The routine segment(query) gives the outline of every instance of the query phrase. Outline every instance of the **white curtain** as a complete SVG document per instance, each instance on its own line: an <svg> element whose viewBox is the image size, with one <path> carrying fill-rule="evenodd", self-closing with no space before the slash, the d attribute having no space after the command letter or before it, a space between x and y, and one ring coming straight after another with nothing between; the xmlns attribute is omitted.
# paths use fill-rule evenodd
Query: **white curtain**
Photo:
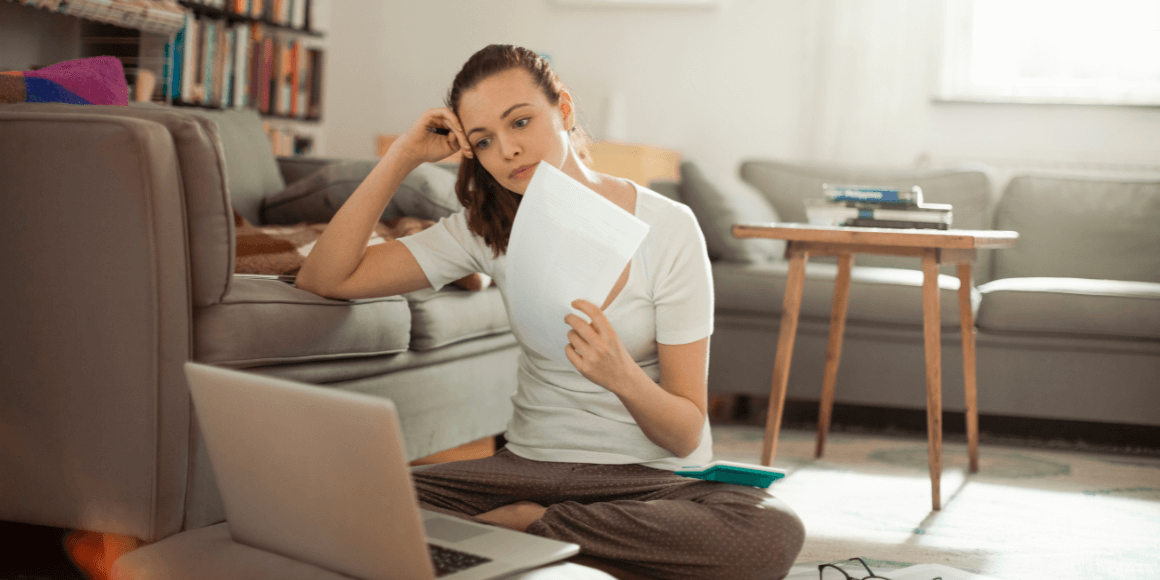
<svg viewBox="0 0 1160 580"><path fill-rule="evenodd" d="M941 0L812 0L807 4L805 61L801 113L800 157L806 162L850 165L913 166L925 147L930 113L930 100L937 83L943 7Z"/></svg>

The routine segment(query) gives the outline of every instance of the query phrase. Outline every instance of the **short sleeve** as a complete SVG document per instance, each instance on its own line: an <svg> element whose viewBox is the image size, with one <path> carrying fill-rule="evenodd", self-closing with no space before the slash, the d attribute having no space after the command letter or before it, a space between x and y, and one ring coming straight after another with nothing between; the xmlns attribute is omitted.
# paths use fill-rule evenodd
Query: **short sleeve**
<svg viewBox="0 0 1160 580"><path fill-rule="evenodd" d="M484 266L478 256L478 244L467 226L465 213L461 211L451 216L442 218L434 225L426 229L399 239L411 252L434 289L439 290L446 284L477 272L481 272L490 275L490 269Z"/></svg>
<svg viewBox="0 0 1160 580"><path fill-rule="evenodd" d="M663 248L654 284L654 302L656 310L656 339L658 343L672 345L686 344L710 336L713 330L714 289L711 268L704 237L695 217L686 205L673 205L667 214L662 227L656 229L657 243Z"/></svg>

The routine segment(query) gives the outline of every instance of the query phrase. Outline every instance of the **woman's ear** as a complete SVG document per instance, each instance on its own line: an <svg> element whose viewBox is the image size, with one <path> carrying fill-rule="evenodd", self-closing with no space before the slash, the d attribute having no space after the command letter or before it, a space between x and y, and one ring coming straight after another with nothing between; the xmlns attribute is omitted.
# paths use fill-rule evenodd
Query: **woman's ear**
<svg viewBox="0 0 1160 580"><path fill-rule="evenodd" d="M563 119L564 127L566 131L571 131L575 125L575 114L573 102L569 93L565 89L559 93L559 104Z"/></svg>

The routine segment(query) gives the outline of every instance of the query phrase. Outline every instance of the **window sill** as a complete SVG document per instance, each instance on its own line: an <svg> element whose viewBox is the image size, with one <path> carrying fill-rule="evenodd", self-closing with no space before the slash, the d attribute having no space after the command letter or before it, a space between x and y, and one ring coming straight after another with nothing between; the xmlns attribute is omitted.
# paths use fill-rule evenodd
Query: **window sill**
<svg viewBox="0 0 1160 580"><path fill-rule="evenodd" d="M1043 97L933 97L930 101L934 104L975 104L998 105L1039 105L1062 106L1092 106L1115 107L1151 108L1160 108L1160 101L1152 102L1118 102L1076 99L1054 99Z"/></svg>

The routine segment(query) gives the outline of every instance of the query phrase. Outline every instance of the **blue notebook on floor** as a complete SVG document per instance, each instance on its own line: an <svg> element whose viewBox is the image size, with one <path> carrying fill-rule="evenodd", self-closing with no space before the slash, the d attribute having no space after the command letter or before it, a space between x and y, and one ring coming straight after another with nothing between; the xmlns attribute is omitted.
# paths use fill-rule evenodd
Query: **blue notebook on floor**
<svg viewBox="0 0 1160 580"><path fill-rule="evenodd" d="M767 488L776 480L785 477L786 472L781 469L737 462L720 460L699 466L688 466L674 471L675 474L687 477L754 487Z"/></svg>

